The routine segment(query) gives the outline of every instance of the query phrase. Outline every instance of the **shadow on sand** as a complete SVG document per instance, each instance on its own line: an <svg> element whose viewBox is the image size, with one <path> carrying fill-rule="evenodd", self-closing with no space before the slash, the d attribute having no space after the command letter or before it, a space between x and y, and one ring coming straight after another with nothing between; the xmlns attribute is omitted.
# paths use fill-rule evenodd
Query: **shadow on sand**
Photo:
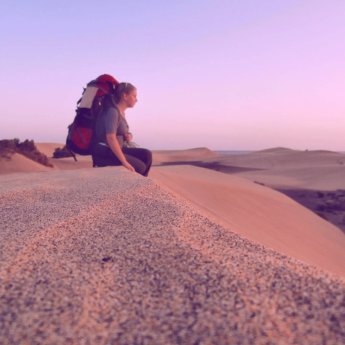
<svg viewBox="0 0 345 345"><path fill-rule="evenodd" d="M263 170L264 169L251 168L247 167L243 167L224 165L218 162L213 162L193 161L175 161L171 162L166 162L156 165L157 166L161 166L182 165L191 165L193 166L205 168L213 170L220 172L229 173L235 173L247 171L259 170Z"/></svg>

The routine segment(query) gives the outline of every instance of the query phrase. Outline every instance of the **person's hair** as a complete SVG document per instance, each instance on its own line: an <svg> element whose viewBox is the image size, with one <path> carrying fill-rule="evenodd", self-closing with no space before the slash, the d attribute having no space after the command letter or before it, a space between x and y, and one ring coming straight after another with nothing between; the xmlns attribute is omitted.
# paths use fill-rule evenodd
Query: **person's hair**
<svg viewBox="0 0 345 345"><path fill-rule="evenodd" d="M114 94L114 99L116 103L119 103L121 101L122 97L123 94L127 94L131 92L132 90L136 89L132 84L125 82L120 82L116 87Z"/></svg>

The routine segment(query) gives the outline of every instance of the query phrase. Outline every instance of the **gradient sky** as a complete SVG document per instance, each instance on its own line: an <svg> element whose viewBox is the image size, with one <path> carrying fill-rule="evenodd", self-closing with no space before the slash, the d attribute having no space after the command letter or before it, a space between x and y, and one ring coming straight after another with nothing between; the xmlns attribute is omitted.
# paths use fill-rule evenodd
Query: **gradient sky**
<svg viewBox="0 0 345 345"><path fill-rule="evenodd" d="M0 82L0 138L34 139L39 142L64 142L68 124L72 122L76 103L86 83L103 73L111 74L120 80L132 82L138 89L138 104L126 113L136 143L151 149L206 147L213 149L248 150L282 146L298 149L316 149L345 150L344 134L345 128L345 0L279 1L275 0L229 1L212 0L160 1L156 0L136 1L14 1L2 0L0 6L1 77Z"/></svg>

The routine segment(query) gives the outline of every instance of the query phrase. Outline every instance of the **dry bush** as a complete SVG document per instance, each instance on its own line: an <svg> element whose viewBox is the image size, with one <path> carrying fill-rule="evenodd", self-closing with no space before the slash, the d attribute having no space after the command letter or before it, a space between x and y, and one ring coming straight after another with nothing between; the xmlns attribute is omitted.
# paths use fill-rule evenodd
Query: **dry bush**
<svg viewBox="0 0 345 345"><path fill-rule="evenodd" d="M9 159L14 153L18 153L23 155L32 160L41 164L50 167L54 167L49 161L48 157L39 151L38 150L33 140L26 140L20 143L19 139L15 138L16 139L10 139L0 140L0 156Z"/></svg>

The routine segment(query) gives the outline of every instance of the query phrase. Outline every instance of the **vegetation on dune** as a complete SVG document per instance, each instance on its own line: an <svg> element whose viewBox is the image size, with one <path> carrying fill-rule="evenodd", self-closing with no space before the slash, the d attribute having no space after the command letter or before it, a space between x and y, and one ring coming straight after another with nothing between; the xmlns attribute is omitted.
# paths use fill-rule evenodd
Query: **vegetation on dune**
<svg viewBox="0 0 345 345"><path fill-rule="evenodd" d="M65 146L61 147L63 148L56 147L54 152L53 154L53 158L58 158L73 157L76 162L76 158L74 154Z"/></svg>
<svg viewBox="0 0 345 345"><path fill-rule="evenodd" d="M15 138L16 139L10 139L0 140L0 158L10 159L14 153L18 153L23 155L28 158L36 162L45 166L54 167L49 161L48 157L39 151L36 146L33 140L26 140L21 143L19 139Z"/></svg>

